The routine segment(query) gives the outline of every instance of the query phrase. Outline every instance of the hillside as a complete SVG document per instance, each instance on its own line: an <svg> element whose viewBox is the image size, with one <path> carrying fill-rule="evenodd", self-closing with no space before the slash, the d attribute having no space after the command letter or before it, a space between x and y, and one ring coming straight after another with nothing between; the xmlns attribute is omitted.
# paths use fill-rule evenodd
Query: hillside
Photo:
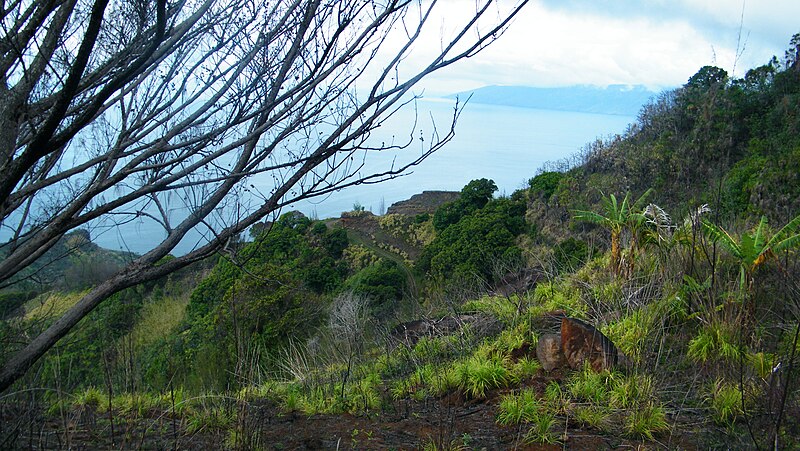
<svg viewBox="0 0 800 451"><path fill-rule="evenodd" d="M718 67L703 67L680 88L662 93L641 108L637 122L623 135L588 144L577 158L550 164L532 176L527 187L501 198L492 179L471 180L459 193L428 192L392 206L387 215L377 216L358 208L337 218L313 220L296 211L254 228L252 241L239 241L229 252L161 280L122 291L92 313L0 401L0 443L9 448L90 447L213 449L489 449L796 449L800 442L800 166L800 34L783 61L773 60L735 79ZM0 323L3 360L80 296L86 286L55 286L13 300L23 306ZM73 248L103 255L82 240Z"/></svg>

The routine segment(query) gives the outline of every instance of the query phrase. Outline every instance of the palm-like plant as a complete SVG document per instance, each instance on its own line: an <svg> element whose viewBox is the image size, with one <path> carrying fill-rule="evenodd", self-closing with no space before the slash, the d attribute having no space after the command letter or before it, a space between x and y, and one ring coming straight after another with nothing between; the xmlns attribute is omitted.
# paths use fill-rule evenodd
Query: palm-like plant
<svg viewBox="0 0 800 451"><path fill-rule="evenodd" d="M740 267L739 286L742 293L746 295L751 290L754 273L769 260L776 259L778 253L800 246L800 214L768 238L767 218L763 215L758 225L751 234L746 232L741 234L738 240L728 232L721 227L708 221L703 221L703 226L710 238L728 251L737 261Z"/></svg>
<svg viewBox="0 0 800 451"><path fill-rule="evenodd" d="M574 210L574 219L595 223L607 228L610 232L611 254L611 267L615 274L620 274L622 267L622 245L621 240L623 231L627 228L632 232L631 248L636 246L639 233L642 225L646 223L646 217L641 213L642 205L653 190L649 189L631 204L631 193L628 191L620 204L614 194L602 198L603 214L590 211Z"/></svg>

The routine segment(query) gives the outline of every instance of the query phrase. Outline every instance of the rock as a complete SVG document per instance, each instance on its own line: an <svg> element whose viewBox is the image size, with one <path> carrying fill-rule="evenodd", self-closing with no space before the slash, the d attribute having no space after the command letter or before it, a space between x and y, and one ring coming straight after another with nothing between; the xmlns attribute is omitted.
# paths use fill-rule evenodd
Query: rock
<svg viewBox="0 0 800 451"><path fill-rule="evenodd" d="M423 319L402 323L392 329L391 336L397 340L406 344L412 347L421 337L430 335L432 329L430 321Z"/></svg>
<svg viewBox="0 0 800 451"><path fill-rule="evenodd" d="M536 353L537 357L545 371L551 371L554 369L562 367L567 363L562 350L561 336L557 334L547 334L540 337L537 344Z"/></svg>
<svg viewBox="0 0 800 451"><path fill-rule="evenodd" d="M456 191L423 191L422 193L414 195L408 200L396 202L389 207L386 214L400 214L412 216L425 213L433 214L439 206L445 203L454 201L460 197L460 192Z"/></svg>
<svg viewBox="0 0 800 451"><path fill-rule="evenodd" d="M526 269L521 271L516 271L505 274L496 284L494 290L490 291L490 294L504 296L506 297L532 290L543 277L543 272L539 270L530 269Z"/></svg>
<svg viewBox="0 0 800 451"><path fill-rule="evenodd" d="M594 371L598 372L607 369L611 369L618 361L618 352L613 342L592 326L573 318L563 317L561 324L561 339L562 351L567 362L571 368L576 369L583 367L584 362L588 362Z"/></svg>
<svg viewBox="0 0 800 451"><path fill-rule="evenodd" d="M481 314L464 314L455 316L447 316L440 319L423 319L402 323L393 328L390 332L391 337L395 340L410 346L414 346L421 337L436 337L458 333L464 326L469 325L473 334L479 337L493 335L501 331L501 323L489 315Z"/></svg>

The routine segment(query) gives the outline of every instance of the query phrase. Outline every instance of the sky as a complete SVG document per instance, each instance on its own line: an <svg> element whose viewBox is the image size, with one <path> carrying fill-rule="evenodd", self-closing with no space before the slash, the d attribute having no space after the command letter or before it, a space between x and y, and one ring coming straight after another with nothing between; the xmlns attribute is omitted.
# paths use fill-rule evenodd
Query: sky
<svg viewBox="0 0 800 451"><path fill-rule="evenodd" d="M644 85L655 91L681 86L704 65L716 65L736 76L743 76L747 69L766 64L774 54L781 59L793 34L800 33L800 0L538 0L527 4L503 36L477 56L428 77L421 85L427 95L443 95L489 85L515 85L547 87L581 84L604 86L611 84ZM441 22L437 31L448 33L448 23L474 9L475 0L443 0ZM412 54L411 60L428 58L439 46L439 36L430 32Z"/></svg>

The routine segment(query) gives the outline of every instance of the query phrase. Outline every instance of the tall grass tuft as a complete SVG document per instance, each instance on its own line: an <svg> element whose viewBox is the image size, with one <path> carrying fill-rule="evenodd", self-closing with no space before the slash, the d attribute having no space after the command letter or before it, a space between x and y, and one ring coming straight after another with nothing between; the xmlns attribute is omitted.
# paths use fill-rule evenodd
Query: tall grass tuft
<svg viewBox="0 0 800 451"><path fill-rule="evenodd" d="M537 399L534 391L530 389L524 389L518 394L510 394L504 395L501 399L498 407L497 422L503 425L511 425L532 422L542 410L542 406L539 400Z"/></svg>
<svg viewBox="0 0 800 451"><path fill-rule="evenodd" d="M479 355L475 355L470 358L456 365L455 368L456 375L459 382L459 388L467 395L473 398L484 398L488 390L501 387L505 387L511 380L511 375L508 369L504 366L505 361L495 356L485 357Z"/></svg>

